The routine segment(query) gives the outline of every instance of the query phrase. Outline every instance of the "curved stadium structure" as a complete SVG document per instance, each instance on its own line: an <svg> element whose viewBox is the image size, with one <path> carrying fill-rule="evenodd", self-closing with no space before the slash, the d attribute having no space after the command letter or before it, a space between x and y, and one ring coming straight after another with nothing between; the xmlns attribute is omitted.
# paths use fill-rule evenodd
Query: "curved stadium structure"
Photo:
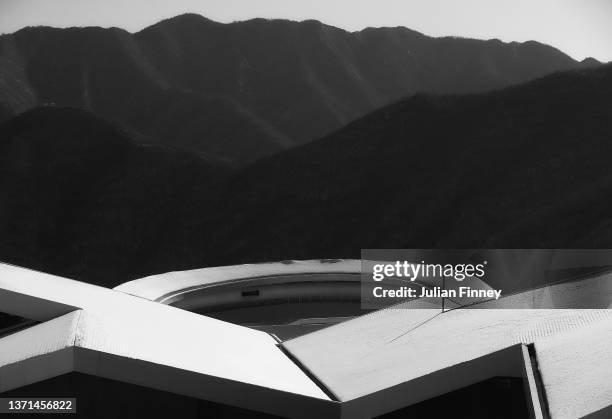
<svg viewBox="0 0 612 419"><path fill-rule="evenodd" d="M115 288L119 291L208 316L270 332L282 340L319 329L365 313L361 306L360 296L361 262L357 260L316 260L312 261L292 261L208 268L167 273L130 281Z"/></svg>
<svg viewBox="0 0 612 419"><path fill-rule="evenodd" d="M612 365L612 275L607 271L551 286L519 292L496 301L484 301L465 309L459 305L443 308L434 300L414 310L415 300L364 313L359 302L360 261L297 261L281 263L235 266L170 273L129 282L112 290L9 265L0 265L0 304L2 311L25 320L11 326L0 335L0 393L5 397L40 395L77 398L78 412L85 417L127 417L138 413L151 417L297 417L344 418L449 416L483 418L494 412L501 418L606 418L612 416L612 386L609 379ZM590 310L575 309L575 301L589 301Z"/></svg>

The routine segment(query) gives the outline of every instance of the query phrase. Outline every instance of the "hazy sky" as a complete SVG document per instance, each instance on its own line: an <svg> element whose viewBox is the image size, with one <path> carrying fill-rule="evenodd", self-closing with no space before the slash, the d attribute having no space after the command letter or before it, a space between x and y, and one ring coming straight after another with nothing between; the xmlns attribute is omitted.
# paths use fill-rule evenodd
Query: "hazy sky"
<svg viewBox="0 0 612 419"><path fill-rule="evenodd" d="M228 22L256 17L283 18L295 20L316 19L328 24L351 30L357 30L370 26L405 26L433 36L454 35L484 39L497 38L507 41L523 41L532 39L552 45L578 59L591 56L603 61L612 61L612 0L6 0L5 0L0 0L0 33L8 33L27 25L76 26L94 25L107 27L115 26L135 31L165 18L186 12L195 12L217 21Z"/></svg>

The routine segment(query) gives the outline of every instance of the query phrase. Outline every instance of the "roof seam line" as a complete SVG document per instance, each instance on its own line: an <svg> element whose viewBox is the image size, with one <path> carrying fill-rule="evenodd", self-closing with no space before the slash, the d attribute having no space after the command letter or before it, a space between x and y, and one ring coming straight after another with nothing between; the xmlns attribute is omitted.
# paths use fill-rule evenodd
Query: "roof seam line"
<svg viewBox="0 0 612 419"><path fill-rule="evenodd" d="M281 344L276 345L280 351L292 362L322 391L328 396L330 400L336 402L340 402L339 397L317 377L313 372L296 357L286 348Z"/></svg>
<svg viewBox="0 0 612 419"><path fill-rule="evenodd" d="M411 332L422 326L432 320L444 313L440 312L430 318L427 319L408 330L399 335L386 343L386 344L390 344Z"/></svg>

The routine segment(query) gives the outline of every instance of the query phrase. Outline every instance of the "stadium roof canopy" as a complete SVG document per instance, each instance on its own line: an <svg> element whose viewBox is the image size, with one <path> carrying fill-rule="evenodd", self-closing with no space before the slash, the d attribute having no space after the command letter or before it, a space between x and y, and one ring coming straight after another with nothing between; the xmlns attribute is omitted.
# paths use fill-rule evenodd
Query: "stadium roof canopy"
<svg viewBox="0 0 612 419"><path fill-rule="evenodd" d="M204 271L219 274L202 280L202 272L174 274L186 278L179 285L156 277L149 288L143 280L112 290L8 265L0 265L0 311L35 320L41 323L0 337L0 393L73 371L247 409L287 417L355 418L379 416L497 376L523 378L531 418L612 417L612 310L612 276L605 274L527 292L473 306L469 309L411 308L414 301L373 312L280 343L267 333L205 316L155 301L159 297L206 283L242 280L251 276L273 281L265 266L251 265ZM307 264L285 265L297 275L346 274L356 262L349 261L310 269ZM578 310L571 306L577 299L588 300L596 310ZM517 308L535 303L548 309Z"/></svg>
<svg viewBox="0 0 612 419"><path fill-rule="evenodd" d="M335 403L294 363L278 348L275 339L266 333L199 315L194 313L101 287L3 264L0 268L0 305L2 311L43 322L0 339L0 393L71 371L76 371L209 400L279 415L287 415L286 406L302 406L312 411L335 411Z"/></svg>

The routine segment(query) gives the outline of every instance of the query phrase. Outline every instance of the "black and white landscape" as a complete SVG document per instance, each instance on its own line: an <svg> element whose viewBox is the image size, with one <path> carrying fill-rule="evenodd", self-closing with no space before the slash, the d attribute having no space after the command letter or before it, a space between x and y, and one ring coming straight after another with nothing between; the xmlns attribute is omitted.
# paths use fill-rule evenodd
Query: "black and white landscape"
<svg viewBox="0 0 612 419"><path fill-rule="evenodd" d="M418 92L433 94L479 93L527 81L557 71L583 68L594 65L594 59L579 63L554 48L534 42L504 44L499 40L483 41L458 38L432 38L406 28L371 28L352 33L314 21L299 22L258 19L228 24L217 23L198 15L186 14L163 21L134 34L118 29L84 28L57 29L46 27L27 28L1 38L2 80L0 102L5 113L17 113L33 107L50 104L84 109L133 131L139 142L153 142L176 147L184 147L233 164L243 164L295 146L313 141L374 110Z"/></svg>
<svg viewBox="0 0 612 419"><path fill-rule="evenodd" d="M607 0L514 2L479 0L362 2L358 0L299 1L133 0L83 1L0 0L0 243L0 414L21 410L69 413L53 404L27 409L27 398L62 398L79 417L291 418L608 418L612 413L610 377L612 343L612 230L612 62Z"/></svg>
<svg viewBox="0 0 612 419"><path fill-rule="evenodd" d="M368 29L352 33L314 21L297 22L259 19L225 25L190 13L163 21L134 34L119 29L30 27L0 38L0 104L3 120L0 130L1 201L0 212L0 259L90 282L111 285L148 274L204 266L287 259L358 257L360 248L511 247L609 247L612 243L608 200L610 185L612 68L594 60L576 61L555 48L535 42L511 43L453 38L431 38L405 28Z"/></svg>

